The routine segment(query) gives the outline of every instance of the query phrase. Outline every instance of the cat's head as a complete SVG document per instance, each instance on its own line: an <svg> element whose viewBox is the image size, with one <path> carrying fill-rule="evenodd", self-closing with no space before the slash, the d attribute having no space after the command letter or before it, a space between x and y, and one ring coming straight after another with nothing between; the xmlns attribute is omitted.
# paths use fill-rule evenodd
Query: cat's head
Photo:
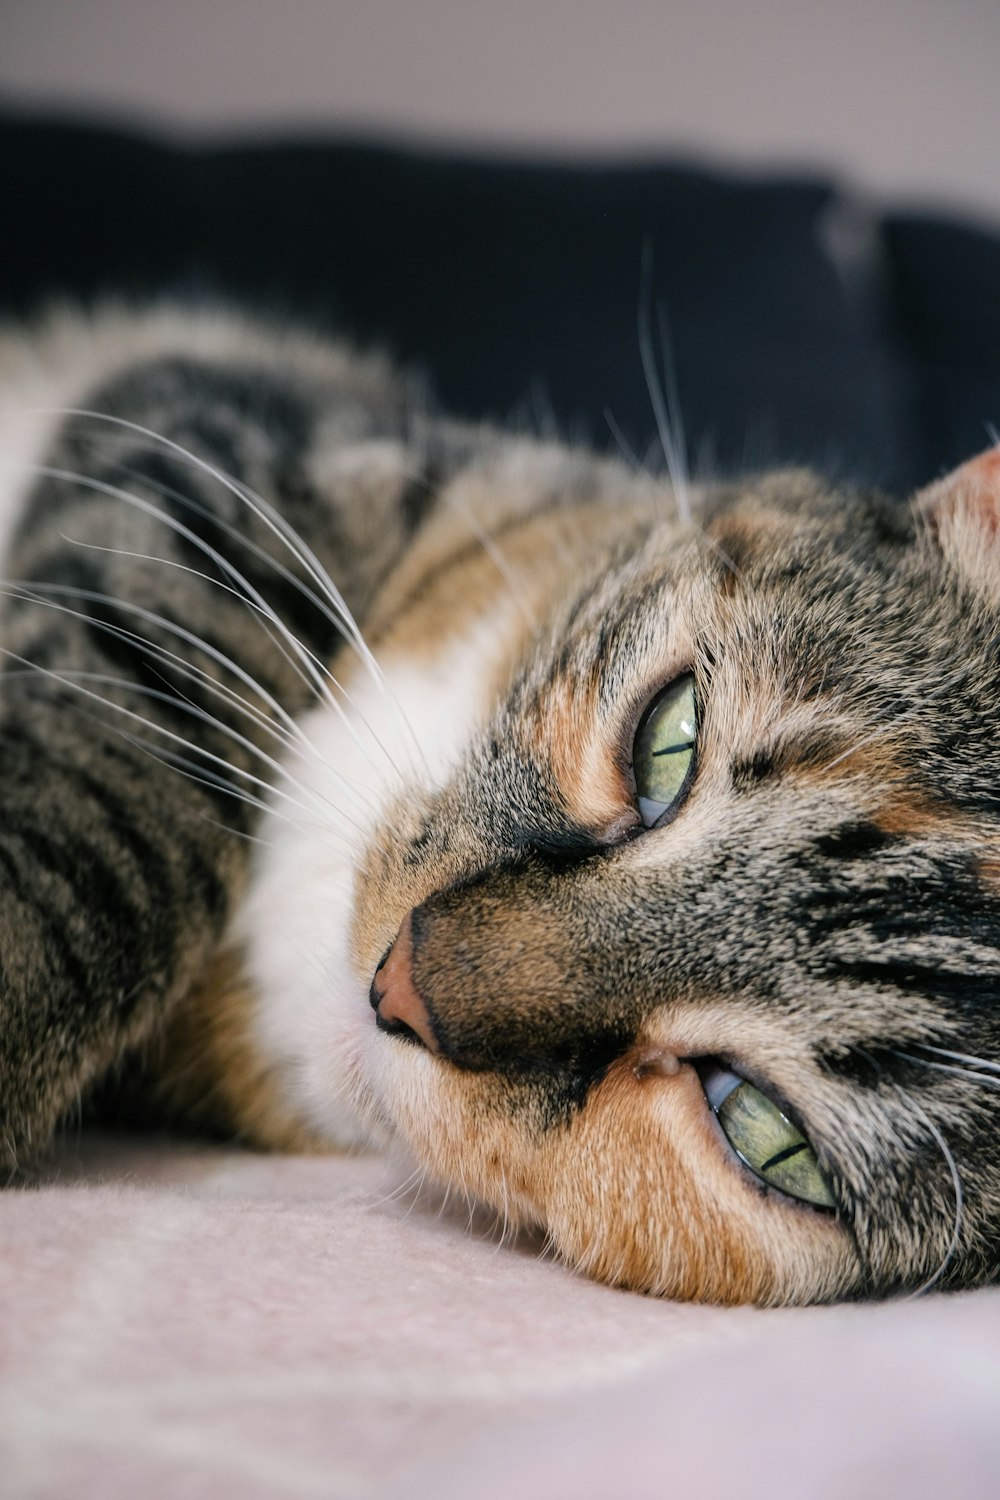
<svg viewBox="0 0 1000 1500"><path fill-rule="evenodd" d="M934 1277L964 1285L996 1274L1000 1233L1000 1070L969 1059L1000 1060L1000 537L1000 487L991 457L968 466L909 508L871 497L830 493L813 478L793 473L706 493L700 527L677 527L649 492L596 481L556 510L535 499L496 528L487 551L443 520L385 590L372 627L389 686L358 688L401 775L387 778L358 856L349 933L354 983L372 998L357 1069L359 1093L440 1179L487 1200L514 1221L540 1223L567 1262L619 1285L680 1297L773 1303L918 1287ZM489 514L469 490L456 503Z"/></svg>

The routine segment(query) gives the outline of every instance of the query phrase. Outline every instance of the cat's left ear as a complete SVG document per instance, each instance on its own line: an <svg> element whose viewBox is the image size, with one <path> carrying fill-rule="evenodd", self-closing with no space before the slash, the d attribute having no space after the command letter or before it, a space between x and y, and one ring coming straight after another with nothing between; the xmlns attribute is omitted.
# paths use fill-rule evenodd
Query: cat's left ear
<svg viewBox="0 0 1000 1500"><path fill-rule="evenodd" d="M930 532L945 555L965 576L967 580L995 598L1000 595L1000 446L995 446L963 464L946 476L918 493L914 501L917 514L925 520Z"/></svg>

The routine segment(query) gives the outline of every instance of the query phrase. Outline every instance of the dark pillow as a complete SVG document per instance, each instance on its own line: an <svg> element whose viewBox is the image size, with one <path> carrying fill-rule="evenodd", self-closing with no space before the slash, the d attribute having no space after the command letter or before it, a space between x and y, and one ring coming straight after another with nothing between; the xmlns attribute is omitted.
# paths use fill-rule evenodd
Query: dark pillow
<svg viewBox="0 0 1000 1500"><path fill-rule="evenodd" d="M889 272L886 283L894 332L912 377L911 438L924 474L929 478L991 444L991 427L1000 428L1000 239L986 230L927 215L899 215L886 218L883 233Z"/></svg>
<svg viewBox="0 0 1000 1500"><path fill-rule="evenodd" d="M89 298L103 292L221 291L341 330L362 343L379 343L428 369L443 405L456 413L547 425L611 447L613 423L637 455L659 462L654 414L636 331L640 305L651 331L651 356L662 360L659 308L664 307L689 458L695 472L806 461L833 473L900 486L922 479L943 448L911 424L923 398L865 277L844 277L828 252L827 217L836 198L831 185L814 179L726 175L651 161L576 165L464 157L335 139L185 148L121 132L12 116L0 121L0 200L6 204L0 307L20 315L61 292Z"/></svg>

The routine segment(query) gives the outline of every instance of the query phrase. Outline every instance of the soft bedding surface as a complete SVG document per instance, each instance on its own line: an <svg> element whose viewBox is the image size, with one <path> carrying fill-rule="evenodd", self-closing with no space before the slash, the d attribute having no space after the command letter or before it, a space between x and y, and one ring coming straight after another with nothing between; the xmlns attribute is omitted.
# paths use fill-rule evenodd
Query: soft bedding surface
<svg viewBox="0 0 1000 1500"><path fill-rule="evenodd" d="M996 1497L1000 1480L1000 1289L896 1304L764 1313L665 1304L586 1283L526 1244L500 1244L492 1226L468 1225L467 1209L397 1191L406 1174L380 1158L278 1158L211 1145L94 1135L66 1145L35 1184L0 1198L0 1495L46 1500L50 1497L335 1497L615 1497L933 1496Z"/></svg>

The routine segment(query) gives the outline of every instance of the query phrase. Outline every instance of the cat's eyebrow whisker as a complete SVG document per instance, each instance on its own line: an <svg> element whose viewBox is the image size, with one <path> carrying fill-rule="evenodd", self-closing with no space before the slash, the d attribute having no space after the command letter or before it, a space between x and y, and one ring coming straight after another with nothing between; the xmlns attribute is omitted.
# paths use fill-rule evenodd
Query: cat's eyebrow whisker
<svg viewBox="0 0 1000 1500"><path fill-rule="evenodd" d="M659 301L656 306L661 355L665 384L666 407L668 414L680 481L677 497L678 512L686 523L691 521L691 508L689 494L689 481L690 471L673 348L673 341L666 307L663 301Z"/></svg>
<svg viewBox="0 0 1000 1500"><path fill-rule="evenodd" d="M506 583L514 603L532 632L537 632L539 625L538 618L523 588L522 583L494 539L479 522L477 518L446 489L443 493L449 507L468 527Z"/></svg>
<svg viewBox="0 0 1000 1500"><path fill-rule="evenodd" d="M968 1067L936 1061L900 1050L894 1050L893 1055L906 1062L934 1071L952 1075L986 1088L1000 1089L1000 1078Z"/></svg>
<svg viewBox="0 0 1000 1500"><path fill-rule="evenodd" d="M920 1050L932 1053L938 1056L947 1058L954 1061L969 1064L974 1068L1000 1074L1000 1062L994 1061L980 1057L946 1049L925 1043L918 1043Z"/></svg>
<svg viewBox="0 0 1000 1500"><path fill-rule="evenodd" d="M625 459L638 472L648 478L653 478L652 471L648 463L638 458L609 407L605 407L602 413ZM734 576L742 582L743 578L742 571L717 540L708 534L704 526L694 521L693 513L688 516L688 522L701 540L717 553L723 563Z"/></svg>
<svg viewBox="0 0 1000 1500"><path fill-rule="evenodd" d="M666 369L667 389L665 396L657 364L650 315L650 304L652 293L652 246L648 238L643 246L640 294L637 321L640 358L663 452L674 493L678 519L689 525L692 516L686 469L686 459L682 434L674 432L670 402L676 402L676 383L671 377L670 345L663 308L659 308L661 338Z"/></svg>
<svg viewBox="0 0 1000 1500"><path fill-rule="evenodd" d="M602 413L609 429L624 459L635 471L647 477L652 478L650 467L638 457L609 406L605 406Z"/></svg>

